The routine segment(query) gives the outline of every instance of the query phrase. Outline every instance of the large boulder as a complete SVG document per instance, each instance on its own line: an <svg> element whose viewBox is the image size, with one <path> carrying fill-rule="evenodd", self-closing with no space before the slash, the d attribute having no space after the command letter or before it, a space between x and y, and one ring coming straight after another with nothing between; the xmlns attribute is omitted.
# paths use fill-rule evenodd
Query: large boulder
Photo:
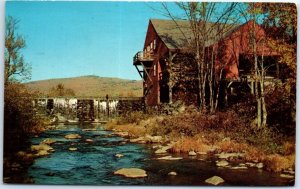
<svg viewBox="0 0 300 189"><path fill-rule="evenodd" d="M220 178L222 177L217 176L213 176L213 177L206 179L205 182L213 185L218 185L226 181L223 180L225 179Z"/></svg>
<svg viewBox="0 0 300 189"><path fill-rule="evenodd" d="M64 137L67 139L78 139L83 138L78 134L69 134Z"/></svg>
<svg viewBox="0 0 300 189"><path fill-rule="evenodd" d="M137 178L146 177L147 175L145 170L137 168L123 168L121 169L120 169L114 172L115 175L120 175L130 178Z"/></svg>

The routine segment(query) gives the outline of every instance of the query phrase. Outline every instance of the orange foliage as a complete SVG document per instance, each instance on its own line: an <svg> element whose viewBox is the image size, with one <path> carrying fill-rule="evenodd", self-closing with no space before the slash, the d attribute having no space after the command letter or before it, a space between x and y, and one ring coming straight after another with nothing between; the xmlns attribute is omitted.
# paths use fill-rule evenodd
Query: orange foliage
<svg viewBox="0 0 300 189"><path fill-rule="evenodd" d="M194 150L192 151L201 152L205 152L209 151L210 147L206 142L207 142L205 139L200 136L197 136L193 137L186 137L182 138L176 142L174 146L173 146L171 150L172 152L183 153L188 152Z"/></svg>
<svg viewBox="0 0 300 189"><path fill-rule="evenodd" d="M265 165L267 170L275 172L279 172L285 170L289 168L293 168L295 165L295 155L283 156L276 154L272 155L267 156L264 162Z"/></svg>

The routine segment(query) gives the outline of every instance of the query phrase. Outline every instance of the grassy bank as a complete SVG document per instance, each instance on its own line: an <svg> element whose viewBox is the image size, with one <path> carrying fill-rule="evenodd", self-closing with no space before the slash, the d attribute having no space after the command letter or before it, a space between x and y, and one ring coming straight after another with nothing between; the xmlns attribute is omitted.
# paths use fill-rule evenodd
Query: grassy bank
<svg viewBox="0 0 300 189"><path fill-rule="evenodd" d="M149 115L138 112L132 113L111 121L106 125L106 129L118 131L128 132L130 138L136 138L147 135L158 136L162 136L166 138L170 141L175 142L169 152L180 153L186 153L193 151L203 153L242 153L242 161L249 162L262 162L265 169L269 171L278 172L289 169L295 169L295 137L283 135L277 131L267 128L261 130L257 130L253 128L233 111L221 112L211 115L203 114L196 111L187 111L178 115L161 116Z"/></svg>

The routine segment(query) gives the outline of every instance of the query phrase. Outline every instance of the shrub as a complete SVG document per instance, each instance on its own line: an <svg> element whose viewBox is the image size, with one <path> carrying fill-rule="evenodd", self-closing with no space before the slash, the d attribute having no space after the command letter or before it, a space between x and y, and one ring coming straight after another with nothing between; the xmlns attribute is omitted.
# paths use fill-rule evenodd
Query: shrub
<svg viewBox="0 0 300 189"><path fill-rule="evenodd" d="M293 168L295 165L295 155L286 156L282 156L278 154L275 154L267 156L264 162L265 165L267 170L275 172L279 172L285 170L289 168Z"/></svg>
<svg viewBox="0 0 300 189"><path fill-rule="evenodd" d="M118 125L119 124L127 124L132 123L139 124L140 122L141 121L146 119L152 116L148 115L150 114L146 114L140 111L134 111L132 112L128 112L124 114L123 114L118 118L116 120Z"/></svg>
<svg viewBox="0 0 300 189"><path fill-rule="evenodd" d="M207 141L202 137L198 135L199 136L191 137L186 137L182 138L175 143L171 150L172 152L181 153L185 153L191 151L202 152L206 152L210 150L210 146L208 144L207 146Z"/></svg>
<svg viewBox="0 0 300 189"><path fill-rule="evenodd" d="M224 140L220 142L219 141L218 145L221 151L224 152L228 153L235 152L245 152L245 151L248 147L249 146L243 143L238 142L231 140Z"/></svg>
<svg viewBox="0 0 300 189"><path fill-rule="evenodd" d="M30 135L36 134L42 131L45 127L44 120L42 120L40 116L37 115L32 102L35 95L31 93L27 90L23 84L17 83L9 83L5 86L4 101L4 153L13 153L17 151L25 148L29 145L27 140Z"/></svg>

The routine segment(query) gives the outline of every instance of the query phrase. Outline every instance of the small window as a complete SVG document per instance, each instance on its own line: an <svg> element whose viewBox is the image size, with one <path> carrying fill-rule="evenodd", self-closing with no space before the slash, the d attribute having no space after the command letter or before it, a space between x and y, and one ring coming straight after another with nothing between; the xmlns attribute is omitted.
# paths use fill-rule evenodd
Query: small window
<svg viewBox="0 0 300 189"><path fill-rule="evenodd" d="M153 50L153 42L151 42L150 45L150 49Z"/></svg>
<svg viewBox="0 0 300 189"><path fill-rule="evenodd" d="M157 72L156 68L156 64L154 64L153 72L153 76L156 76L156 72Z"/></svg>
<svg viewBox="0 0 300 189"><path fill-rule="evenodd" d="M153 44L153 48L155 51L156 47L156 39L154 39Z"/></svg>

